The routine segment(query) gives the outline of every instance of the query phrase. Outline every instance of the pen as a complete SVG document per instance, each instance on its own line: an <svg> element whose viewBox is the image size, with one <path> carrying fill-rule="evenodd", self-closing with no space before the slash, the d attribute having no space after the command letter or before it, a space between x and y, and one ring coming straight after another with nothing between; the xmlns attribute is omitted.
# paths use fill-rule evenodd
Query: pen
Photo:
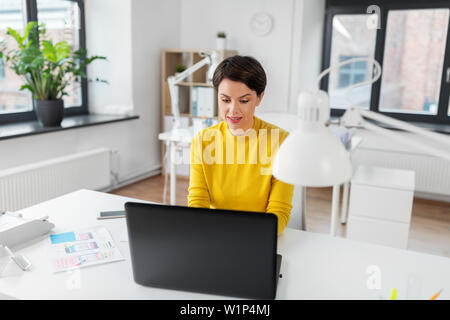
<svg viewBox="0 0 450 320"><path fill-rule="evenodd" d="M430 300L434 300L440 295L443 290L444 289L441 289L431 297Z"/></svg>

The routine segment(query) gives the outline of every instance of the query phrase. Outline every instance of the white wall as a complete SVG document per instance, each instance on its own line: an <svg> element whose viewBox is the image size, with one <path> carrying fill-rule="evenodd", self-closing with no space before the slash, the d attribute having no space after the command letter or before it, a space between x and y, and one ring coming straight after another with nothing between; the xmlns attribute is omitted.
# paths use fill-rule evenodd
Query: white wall
<svg viewBox="0 0 450 320"><path fill-rule="evenodd" d="M181 47L190 48L215 48L215 38L218 31L225 31L228 39L228 49L236 50L242 55L251 55L260 61L267 73L268 83L264 98L260 108L266 111L278 111L291 112L295 111L295 101L292 101L291 92L298 92L302 77L310 77L311 70L319 72L320 55L317 56L318 62L314 60L305 71L301 70L302 64L297 63L302 60L299 51L302 46L308 49L308 43L317 41L313 38L321 35L321 24L314 23L314 33L303 34L302 25L320 19L324 11L324 1L310 0L244 0L190 0L181 2L181 22L180 41ZM251 16L261 11L268 12L273 18L273 30L267 36L261 37L254 35L250 27ZM311 55L319 52L321 48L309 48ZM302 39L303 35L311 37Z"/></svg>
<svg viewBox="0 0 450 320"><path fill-rule="evenodd" d="M297 99L300 92L305 90L309 90L315 88L317 76L321 73L321 64L324 20L325 10L325 1L305 0L295 0L293 10L295 18L293 26L293 39L292 44L290 96L289 105L289 111L296 114L297 112Z"/></svg>
<svg viewBox="0 0 450 320"><path fill-rule="evenodd" d="M133 92L135 111L140 116L141 125L135 129L135 139L139 140L135 143L136 163L143 160L150 164L161 166L161 157L160 144L157 137L161 130L161 51L166 48L179 46L179 12L180 0L161 1L153 0L132 0L132 48ZM140 160L139 149L149 150Z"/></svg>
<svg viewBox="0 0 450 320"><path fill-rule="evenodd" d="M156 140L160 128L160 53L162 48L179 46L179 27L178 22L179 0L152 1L140 0L90 0L85 2L86 12L86 32L89 54L105 54L108 58L108 62L96 62L88 70L89 75L106 79L111 83L106 86L102 84L90 84L89 90L90 110L98 111L108 104L116 104L133 105L136 114L140 116L140 120L135 120L31 136L0 141L0 170L15 166L100 147L107 147L119 151L118 178L122 181L159 169L161 163L160 154L160 143Z"/></svg>
<svg viewBox="0 0 450 320"><path fill-rule="evenodd" d="M91 77L105 79L109 82L109 85L95 83L91 83L89 89L89 99L91 111L99 111L106 105L110 104L129 105L133 104L132 43L132 0L91 0L85 2L86 32L88 55L102 55L107 57L108 61L96 61L88 67L88 73Z"/></svg>

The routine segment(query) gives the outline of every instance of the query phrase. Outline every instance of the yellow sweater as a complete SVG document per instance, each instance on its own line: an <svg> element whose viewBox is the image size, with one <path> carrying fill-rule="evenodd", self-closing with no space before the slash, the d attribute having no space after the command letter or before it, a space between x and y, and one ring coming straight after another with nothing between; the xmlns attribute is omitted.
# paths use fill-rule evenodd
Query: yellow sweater
<svg viewBox="0 0 450 320"><path fill-rule="evenodd" d="M288 223L292 206L292 201L294 186L280 181L272 176L272 160L279 146L289 133L281 128L255 117L253 127L243 136L233 136L228 129L228 125L225 121L197 133L192 141L191 152L190 177L188 201L188 207L199 207L273 213L278 217L278 235L282 232Z"/></svg>

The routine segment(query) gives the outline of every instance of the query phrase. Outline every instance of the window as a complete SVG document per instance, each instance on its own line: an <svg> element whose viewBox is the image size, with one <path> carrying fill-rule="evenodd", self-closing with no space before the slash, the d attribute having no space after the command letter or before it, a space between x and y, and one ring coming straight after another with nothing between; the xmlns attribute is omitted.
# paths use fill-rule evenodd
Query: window
<svg viewBox="0 0 450 320"><path fill-rule="evenodd" d="M380 80L370 86L359 87L351 91L350 98L359 106L403 120L440 123L450 123L450 100L449 96L450 70L450 36L449 31L450 5L449 1L435 1L431 2L394 0L394 1L375 0L371 2L372 6L361 5L359 1L349 1L329 0L327 4L327 11L324 41L323 69L351 58L360 57L373 57L382 65L382 75ZM343 95L347 86L368 80L371 76L373 66L359 62L341 67L322 80L321 88L329 92L332 112L336 116L342 115L349 104ZM368 15L378 8L376 23L370 23L373 15Z"/></svg>
<svg viewBox="0 0 450 320"><path fill-rule="evenodd" d="M2 114L11 114L17 112L32 110L31 103L31 95L27 92L23 91L19 91L19 89L23 83L20 77L4 66L4 62L2 59L0 70L0 104L3 108L0 108L0 118ZM21 1L8 0L0 2L0 38L4 40L8 49L13 49L17 48L15 40L8 36L7 35L7 28L11 27L23 33L24 27L24 12ZM21 105L21 110L17 110L16 105Z"/></svg>
<svg viewBox="0 0 450 320"><path fill-rule="evenodd" d="M56 0L37 0L38 21L46 23L47 32L47 36L51 37L56 42L66 40L75 52L80 48L79 30L80 28L80 12L78 4L72 1ZM64 97L65 107L73 107L81 105L81 86L80 79L77 81L72 81L71 85L66 90L69 95Z"/></svg>
<svg viewBox="0 0 450 320"><path fill-rule="evenodd" d="M6 35L8 26L22 32L25 25L31 20L46 23L47 36L52 38L55 42L65 40L71 45L74 51L85 47L84 12L83 0L0 0L0 39L4 39L8 48L12 48L15 42L11 37ZM18 90L23 83L21 78L17 76L14 72L0 62L0 124L21 121L29 121L37 119L34 113L31 94L26 91ZM74 79L67 91L70 95L64 97L65 105L65 114L80 114L87 113L87 81L83 79Z"/></svg>
<svg viewBox="0 0 450 320"><path fill-rule="evenodd" d="M388 12L386 35L383 63L383 73L381 81L380 104L380 111L426 114L436 115L439 101L440 88L449 18L449 9L415 9L413 10L393 10Z"/></svg>
<svg viewBox="0 0 450 320"><path fill-rule="evenodd" d="M360 15L343 15L334 15L332 26L331 63L333 65L351 58L374 56L376 31L365 28L366 14ZM348 103L345 98L345 89L349 86L365 80L370 77L370 71L367 66L367 62L356 62L349 65L345 65L338 70L331 71L329 84L330 102L334 108L345 109ZM350 92L350 97L357 105L368 109L370 104L371 89L369 86L356 88Z"/></svg>

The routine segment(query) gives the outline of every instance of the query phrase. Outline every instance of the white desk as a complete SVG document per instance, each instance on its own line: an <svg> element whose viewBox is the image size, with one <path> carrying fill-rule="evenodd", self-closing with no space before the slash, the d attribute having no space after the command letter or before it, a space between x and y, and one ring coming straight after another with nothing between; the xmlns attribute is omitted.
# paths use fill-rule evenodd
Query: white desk
<svg viewBox="0 0 450 320"><path fill-rule="evenodd" d="M392 287L397 287L399 300L406 298L406 286L409 274L421 281L421 296L427 299L440 289L445 288L439 299L450 299L450 258L435 256L332 237L328 235L318 234L290 229L286 229L279 239L278 250L283 256L281 271L283 278L279 280L277 299L378 299L382 296L387 298ZM125 202L133 199L86 190L81 190L26 209L21 211L25 217L35 217L45 214L56 224L55 232L98 225L104 226L109 230L126 260L113 263L83 268L78 272L79 286L73 284L75 272L67 272L53 274L47 254L46 239L37 242L19 251L31 260L34 265L34 270L30 272L23 272L11 262L0 280L0 297L5 298L32 299L227 299L228 297L151 288L138 285L133 282L128 243L118 241L125 228L125 219L99 220L95 219L99 210L121 210ZM377 265L381 272L381 290L368 290L366 283L370 275L365 272L370 265Z"/></svg>

